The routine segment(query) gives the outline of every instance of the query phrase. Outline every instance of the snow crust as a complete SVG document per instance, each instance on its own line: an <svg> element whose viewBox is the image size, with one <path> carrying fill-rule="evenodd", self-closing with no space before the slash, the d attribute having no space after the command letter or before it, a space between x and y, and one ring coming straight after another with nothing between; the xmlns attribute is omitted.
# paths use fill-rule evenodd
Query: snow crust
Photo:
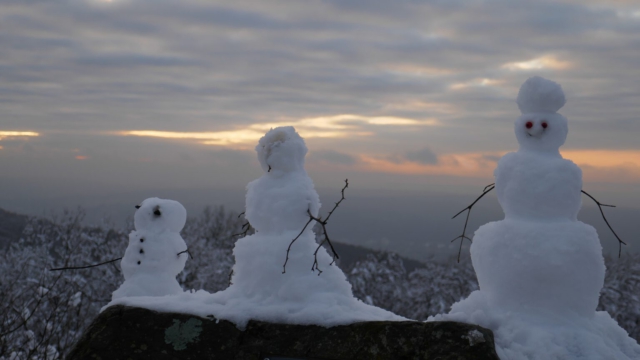
<svg viewBox="0 0 640 360"><path fill-rule="evenodd" d="M183 270L188 257L187 253L178 254L188 248L179 233L186 222L186 209L177 201L152 198L143 201L134 215L134 224L136 229L129 234L129 243L121 262L121 266L125 281L112 295L112 299L134 296L161 296L180 293L184 291L177 281L176 276Z"/></svg>
<svg viewBox="0 0 640 360"><path fill-rule="evenodd" d="M532 77L522 85L518 98L518 104L523 114L516 122L515 132L521 148L516 152L506 154L499 162L494 174L498 199L505 213L505 220L484 224L475 233L470 250L473 265L480 288L467 298L453 305L449 314L430 317L427 321L457 321L473 323L493 330L498 354L502 360L539 359L640 359L640 347L607 313L595 311L604 281L605 269L601 246L595 229L576 220L581 203L582 172L573 162L563 159L558 148L564 143L568 130L566 118L554 113L565 103L564 95L558 84L539 77Z"/></svg>
<svg viewBox="0 0 640 360"><path fill-rule="evenodd" d="M289 244L302 230L309 219L308 211L317 216L320 206L319 198L311 180L304 169L304 157L307 151L304 141L295 131L294 127L281 127L270 130L259 142L256 151L264 172L263 176L248 184L245 215L257 232L238 240L233 251L236 262L233 268L230 287L213 295L203 290L162 297L133 297L115 298L108 306L118 304L142 307L165 312L177 312L232 321L240 328L244 328L250 319L281 323L332 326L362 321L385 320L407 320L388 311L364 303L353 296L351 287L342 271L336 266L331 264L332 258L323 247L318 248L311 223L291 247L285 273L283 269ZM316 248L318 265L322 274L312 271Z"/></svg>

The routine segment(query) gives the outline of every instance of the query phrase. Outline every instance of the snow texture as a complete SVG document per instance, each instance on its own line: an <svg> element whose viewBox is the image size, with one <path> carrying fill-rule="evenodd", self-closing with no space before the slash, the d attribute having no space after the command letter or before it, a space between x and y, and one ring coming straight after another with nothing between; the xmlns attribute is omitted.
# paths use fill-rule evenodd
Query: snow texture
<svg viewBox="0 0 640 360"><path fill-rule="evenodd" d="M143 307L160 311L187 313L232 321L241 329L252 319L277 323L308 324L331 326L371 320L407 320L388 311L366 304L355 298L344 274L337 266L331 265L332 259L323 247L318 248L311 223L291 247L285 273L283 269L287 248L309 220L308 211L317 216L320 205L319 199L312 182L304 169L304 157L307 151L305 143L292 127L280 127L271 130L260 140L256 150L264 172L263 176L248 184L245 215L257 232L238 240L233 251L236 260L230 286L225 290L212 294L202 290L194 292L162 297L136 297L115 299L109 305L120 304ZM323 271L320 275L312 270L316 248L318 266Z"/></svg>
<svg viewBox="0 0 640 360"><path fill-rule="evenodd" d="M136 229L130 233L128 246L121 262L121 267L126 281L113 293L112 299L134 296L161 296L182 293L183 291L175 277L183 270L188 257L187 253L179 254L188 248L179 233L186 222L186 209L177 201L154 198L144 200L134 215L134 222Z"/></svg>
<svg viewBox="0 0 640 360"><path fill-rule="evenodd" d="M546 113L554 113L564 106L566 102L564 93L560 85L552 81L538 76L534 76L526 80L519 90L516 102L522 114L543 112Z"/></svg>
<svg viewBox="0 0 640 360"><path fill-rule="evenodd" d="M582 174L580 169L572 162L561 157L558 149L564 142L568 129L566 119L558 114L552 114L564 104L564 96L559 84L534 76L524 83L518 96L518 104L524 115L517 120L515 130L520 146L519 152L506 154L499 162L494 174L496 179L495 186L499 201L505 213L505 220L484 224L475 233L470 250L480 289L472 293L468 298L453 305L449 314L430 317L428 321L452 320L474 323L493 330L498 354L503 360L538 359L640 359L640 347L606 312L596 312L600 292L603 286L605 270L601 247L596 230L576 219L581 203Z"/></svg>

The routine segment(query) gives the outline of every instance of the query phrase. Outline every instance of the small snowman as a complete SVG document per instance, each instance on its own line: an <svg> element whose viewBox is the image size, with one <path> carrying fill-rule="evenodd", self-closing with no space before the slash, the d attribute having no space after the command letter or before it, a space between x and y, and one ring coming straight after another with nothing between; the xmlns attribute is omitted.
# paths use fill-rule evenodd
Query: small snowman
<svg viewBox="0 0 640 360"><path fill-rule="evenodd" d="M128 246L121 262L121 267L126 281L113 293L112 299L135 296L160 296L178 294L184 292L175 278L184 268L188 255L186 251L187 247L180 233L186 222L186 209L177 201L154 198L148 198L138 205L134 217L135 230L130 233Z"/></svg>
<svg viewBox="0 0 640 360"><path fill-rule="evenodd" d="M561 156L559 149L564 143L568 133L567 119L556 112L566 103L561 86L554 82L537 76L529 79L522 85L516 101L522 114L515 122L515 133L520 146L517 152L508 153L500 159L494 173L497 196L505 214L504 220L488 223L476 230L470 249L471 257L480 288L465 299L453 305L449 314L432 317L427 321L449 320L474 323L493 330L498 354L501 359L640 359L640 346L605 312L596 312L599 294L604 282L605 268L599 238L594 228L577 220L577 214L581 205L582 173L577 165Z"/></svg>

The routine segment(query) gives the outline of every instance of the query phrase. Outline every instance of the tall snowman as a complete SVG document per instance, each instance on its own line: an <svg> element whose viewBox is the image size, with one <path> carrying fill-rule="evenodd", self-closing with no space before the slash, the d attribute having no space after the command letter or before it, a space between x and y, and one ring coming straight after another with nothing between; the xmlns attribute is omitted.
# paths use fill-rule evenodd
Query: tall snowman
<svg viewBox="0 0 640 360"><path fill-rule="evenodd" d="M521 87L516 101L522 114L515 122L515 133L520 146L518 151L507 154L501 158L495 171L495 186L499 202L505 212L505 220L484 224L475 233L470 250L472 262L478 279L480 290L473 292L468 298L453 305L450 314L433 317L428 320L452 320L476 323L494 330L497 352L504 359L640 359L640 347L611 318L606 312L596 312L599 296L604 280L605 268L598 236L594 228L577 220L577 215L581 205L582 173L578 166L560 155L559 149L564 143L568 133L567 119L557 112L565 103L565 96L559 84L537 76L528 79Z"/></svg>
<svg viewBox="0 0 640 360"><path fill-rule="evenodd" d="M113 300L124 297L139 296L159 296L179 294L184 292L175 278L184 268L188 255L185 251L187 247L180 233L186 222L186 210L178 201L155 198L148 198L138 205L134 217L135 230L130 233L128 246L121 262L121 266L125 281L112 295Z"/></svg>
<svg viewBox="0 0 640 360"><path fill-rule="evenodd" d="M307 149L304 141L292 126L272 128L259 142L255 149L264 174L247 185L245 216L256 230L255 234L239 239L233 251L236 260L230 287L213 295L207 302L212 306L212 314L217 318L233 321L242 326L250 319L286 323L334 325L367 320L398 320L402 318L384 310L367 305L354 298L349 284L343 272L336 266L330 265L333 260L323 247L318 248L311 224L301 233L311 214L317 218L320 207L319 197L310 178L304 168L304 161ZM312 270L316 248L318 265L322 272L318 274ZM286 269L282 269L288 255Z"/></svg>

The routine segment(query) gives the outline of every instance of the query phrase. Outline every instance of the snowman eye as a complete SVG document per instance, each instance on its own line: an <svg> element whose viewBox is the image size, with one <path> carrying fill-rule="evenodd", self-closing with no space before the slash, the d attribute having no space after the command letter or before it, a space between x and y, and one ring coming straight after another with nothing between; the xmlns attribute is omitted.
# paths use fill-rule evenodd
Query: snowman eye
<svg viewBox="0 0 640 360"><path fill-rule="evenodd" d="M533 125L532 121L527 121L525 125L527 129L531 129L533 126Z"/></svg>
<svg viewBox="0 0 640 360"><path fill-rule="evenodd" d="M542 124L541 123L542 128L546 129L548 126L548 125L546 121L543 121Z"/></svg>

